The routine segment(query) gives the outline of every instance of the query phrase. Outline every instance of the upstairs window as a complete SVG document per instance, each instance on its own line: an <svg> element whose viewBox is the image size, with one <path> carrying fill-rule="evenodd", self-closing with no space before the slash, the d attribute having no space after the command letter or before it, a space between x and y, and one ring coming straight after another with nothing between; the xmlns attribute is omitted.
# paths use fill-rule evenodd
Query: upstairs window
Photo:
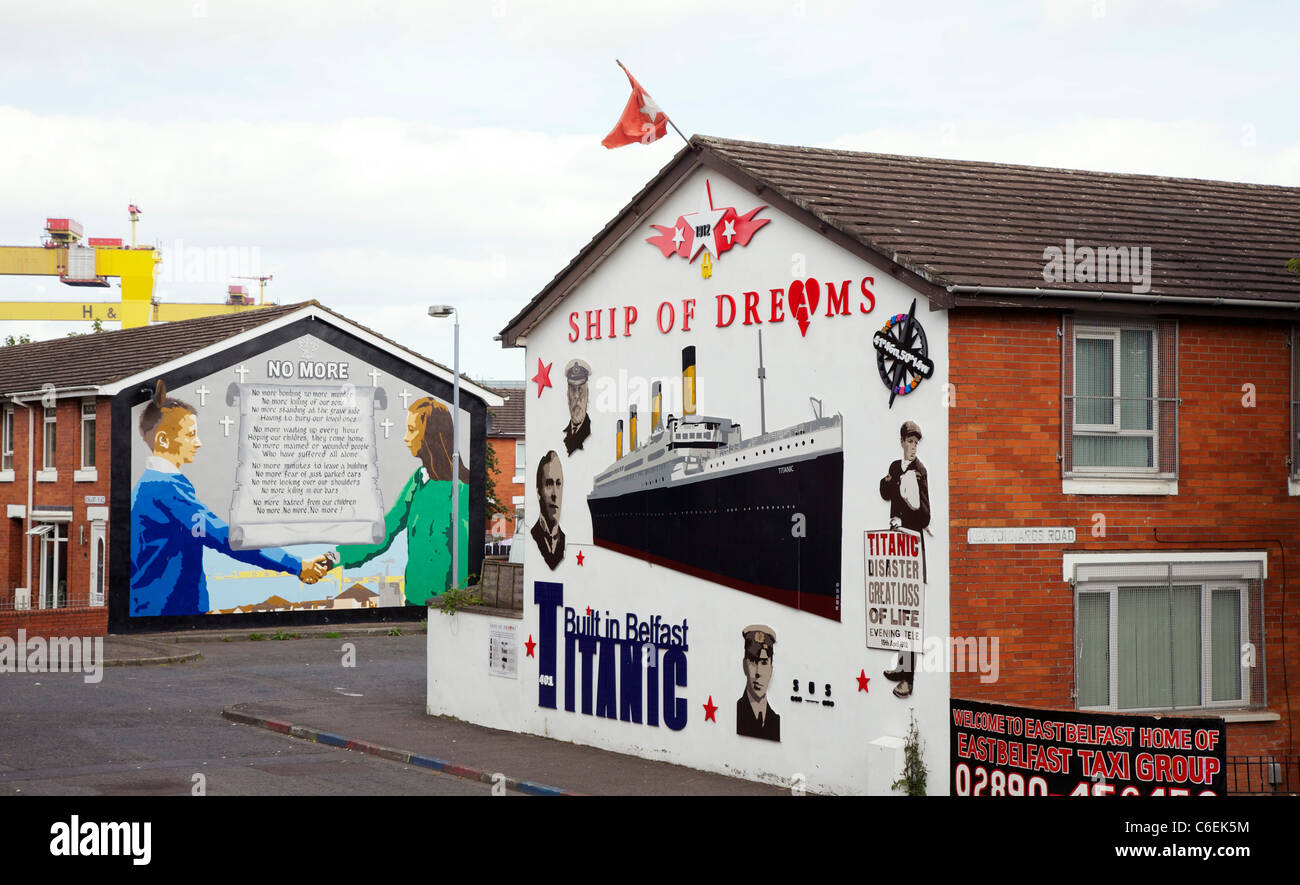
<svg viewBox="0 0 1300 885"><path fill-rule="evenodd" d="M1173 321L1139 322L1065 318L1063 334L1063 474L1068 478L1168 479L1177 477L1177 326Z"/></svg>
<svg viewBox="0 0 1300 885"><path fill-rule="evenodd" d="M94 469L96 465L95 458L96 434L96 405L93 400L82 404L81 433L81 442L82 456L81 463L82 469Z"/></svg>
<svg viewBox="0 0 1300 885"><path fill-rule="evenodd" d="M52 470L56 468L56 441L57 428L55 407L45 407L44 411L43 428L43 469Z"/></svg>
<svg viewBox="0 0 1300 885"><path fill-rule="evenodd" d="M14 437L14 411L12 407L3 407L2 427L0 425L0 471L12 471L14 467L14 451L13 447Z"/></svg>

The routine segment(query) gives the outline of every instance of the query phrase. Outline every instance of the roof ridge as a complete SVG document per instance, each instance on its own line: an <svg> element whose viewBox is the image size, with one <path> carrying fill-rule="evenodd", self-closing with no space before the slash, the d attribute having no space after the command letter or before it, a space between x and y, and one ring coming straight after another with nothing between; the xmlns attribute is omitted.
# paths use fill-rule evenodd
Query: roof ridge
<svg viewBox="0 0 1300 885"><path fill-rule="evenodd" d="M1000 169L1088 175L1180 183L1229 185L1234 188L1245 187L1300 192L1300 186L1271 184L1223 179L1157 175L1150 173L1120 172L1072 167L1061 167L991 161L936 157L808 146L790 145L734 139L697 134L692 136L692 144L697 140L711 146L737 145L745 147L789 151L845 157L877 157L893 160L954 164L973 167L991 167Z"/></svg>

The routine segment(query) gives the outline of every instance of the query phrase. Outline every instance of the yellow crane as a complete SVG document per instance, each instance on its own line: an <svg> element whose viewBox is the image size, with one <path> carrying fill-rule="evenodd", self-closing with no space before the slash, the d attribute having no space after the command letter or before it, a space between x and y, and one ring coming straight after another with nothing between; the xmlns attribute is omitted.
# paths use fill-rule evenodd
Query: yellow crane
<svg viewBox="0 0 1300 885"><path fill-rule="evenodd" d="M153 296L156 267L161 261L161 253L151 246L126 246L120 238L89 238L83 245L83 227L71 218L47 218L46 226L47 239L39 246L0 246L0 275L56 276L66 285L81 287L109 287L109 277L120 279L121 297L118 301L53 302L0 301L0 320L37 321L89 321L120 322L122 328L142 327L152 322L172 321L255 310L263 305L236 303L194 304L158 304ZM131 217L133 237L140 211L133 203L128 210Z"/></svg>

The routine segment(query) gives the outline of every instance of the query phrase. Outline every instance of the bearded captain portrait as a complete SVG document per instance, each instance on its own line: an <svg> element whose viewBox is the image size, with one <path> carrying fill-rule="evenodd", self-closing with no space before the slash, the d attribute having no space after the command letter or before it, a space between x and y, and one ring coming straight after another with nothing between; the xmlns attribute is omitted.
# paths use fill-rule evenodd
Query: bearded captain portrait
<svg viewBox="0 0 1300 885"><path fill-rule="evenodd" d="M564 443L567 455L571 456L577 450L583 448L583 444L591 434L591 423L587 410L589 398L588 383L592 368L584 361L575 358L565 366L565 375L567 382L567 395L570 419L564 430Z"/></svg>

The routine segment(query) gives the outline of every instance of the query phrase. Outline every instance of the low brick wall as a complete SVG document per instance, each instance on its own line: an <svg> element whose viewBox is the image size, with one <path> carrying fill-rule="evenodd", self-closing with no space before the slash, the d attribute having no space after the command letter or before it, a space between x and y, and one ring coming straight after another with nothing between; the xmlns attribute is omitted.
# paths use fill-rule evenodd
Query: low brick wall
<svg viewBox="0 0 1300 885"><path fill-rule="evenodd" d="M103 606L89 607L71 607L51 609L9 610L0 610L0 635L16 639L19 629L25 630L28 637L68 637L105 636L107 631L107 608Z"/></svg>

